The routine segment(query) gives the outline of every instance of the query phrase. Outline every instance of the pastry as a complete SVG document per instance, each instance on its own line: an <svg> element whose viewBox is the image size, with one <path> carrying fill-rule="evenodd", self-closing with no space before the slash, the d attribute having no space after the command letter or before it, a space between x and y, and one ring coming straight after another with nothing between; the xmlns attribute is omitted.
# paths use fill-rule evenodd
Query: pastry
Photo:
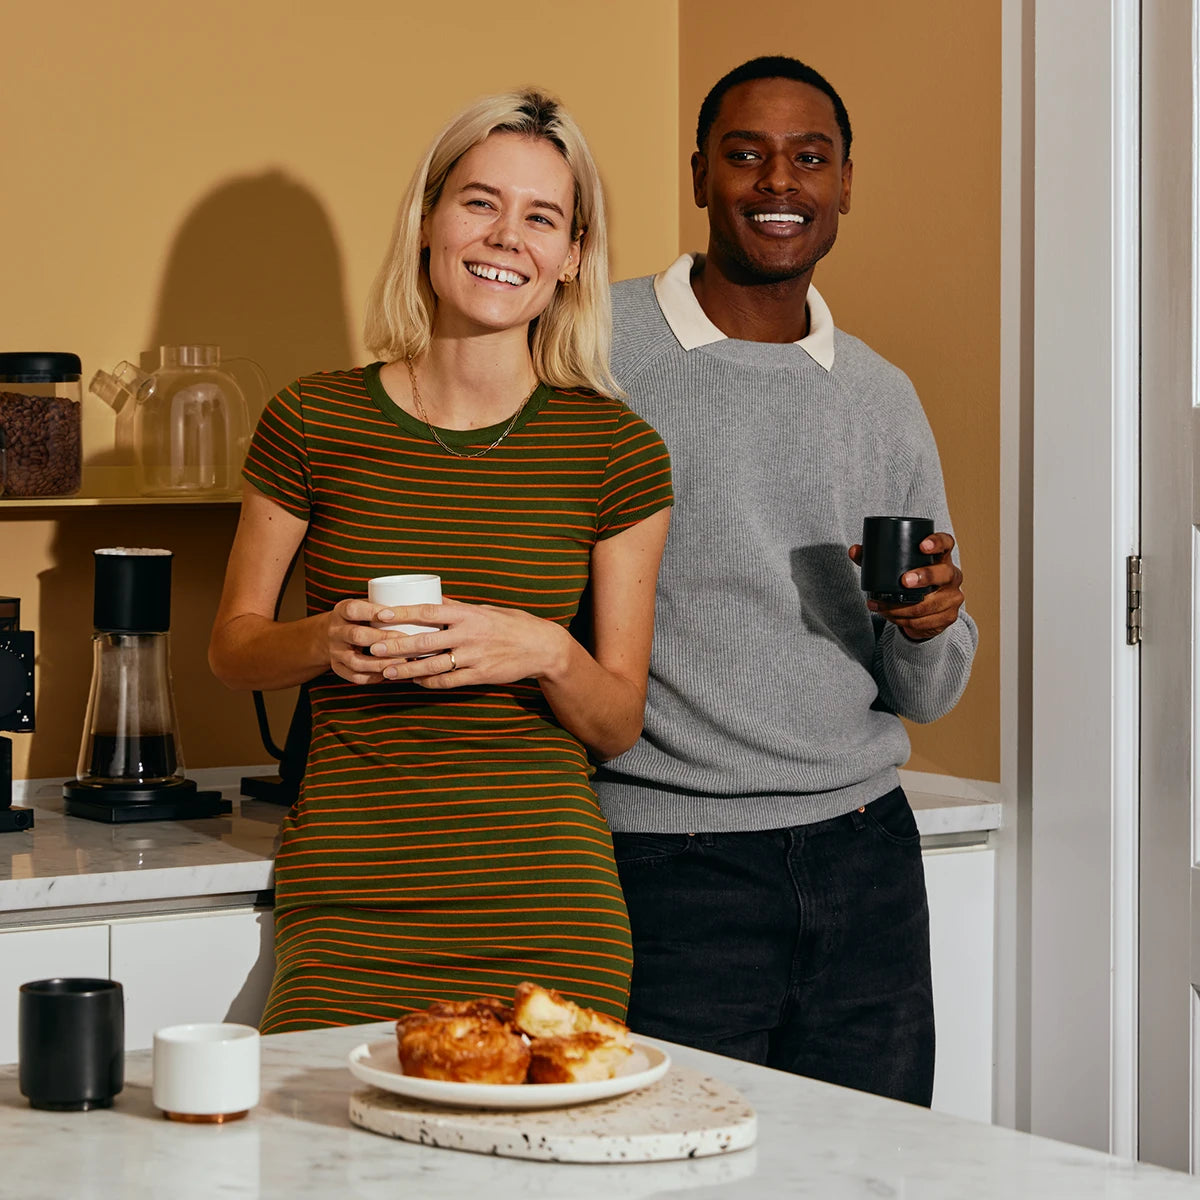
<svg viewBox="0 0 1200 1200"><path fill-rule="evenodd" d="M531 1058L528 1074L529 1082L537 1084L588 1082L613 1078L625 1060L632 1052L630 1047L596 1032L588 1031L569 1035L533 1039L531 1046Z"/></svg>
<svg viewBox="0 0 1200 1200"><path fill-rule="evenodd" d="M440 1016L493 1016L500 1021L510 1025L514 1023L514 1011L511 1003L491 996L465 1001L450 1001L436 1002L427 1009L427 1013Z"/></svg>
<svg viewBox="0 0 1200 1200"><path fill-rule="evenodd" d="M526 981L516 986L513 1004L492 996L463 1001L441 1001L397 1020L396 1029L399 1060L405 1075L443 1081L493 1084L585 1082L612 1078L632 1051L627 1027L621 1021L577 1004L551 989Z"/></svg>
<svg viewBox="0 0 1200 1200"><path fill-rule="evenodd" d="M591 1009L579 1006L556 991L528 982L522 982L516 986L513 1006L515 1025L532 1038L563 1037L586 1032L594 1032L628 1047L629 1041L629 1028L620 1021Z"/></svg>
<svg viewBox="0 0 1200 1200"><path fill-rule="evenodd" d="M527 1041L511 1026L487 1010L478 1014L415 1013L397 1022L398 1056L405 1075L429 1079L457 1082L498 1084L519 1084L525 1081L530 1061L530 1050Z"/></svg>

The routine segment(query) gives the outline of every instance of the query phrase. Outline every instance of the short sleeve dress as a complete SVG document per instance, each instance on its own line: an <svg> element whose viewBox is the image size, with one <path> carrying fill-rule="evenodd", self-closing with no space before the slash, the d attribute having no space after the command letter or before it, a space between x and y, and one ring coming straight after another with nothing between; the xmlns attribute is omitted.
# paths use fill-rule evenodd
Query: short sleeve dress
<svg viewBox="0 0 1200 1200"><path fill-rule="evenodd" d="M616 1016L624 1015L632 963L629 929L608 830L590 783L593 768L582 745L559 725L535 681L433 692L404 681L363 688L328 671L309 683L313 722L310 756L299 799L283 823L275 870L276 970L262 1023L263 1033L391 1019L435 1001L508 994L525 978ZM308 613L328 611L342 598L365 595L370 577L410 572L438 574L447 599L517 607L566 626L576 613L588 579L591 548L671 503L669 459L659 435L624 404L589 392L563 392L539 385L510 434L479 458L454 457L386 395L376 365L304 378L273 397L256 429L243 471L250 484L309 525L303 547ZM438 430L450 446L469 454L501 435L502 425L466 433Z"/></svg>

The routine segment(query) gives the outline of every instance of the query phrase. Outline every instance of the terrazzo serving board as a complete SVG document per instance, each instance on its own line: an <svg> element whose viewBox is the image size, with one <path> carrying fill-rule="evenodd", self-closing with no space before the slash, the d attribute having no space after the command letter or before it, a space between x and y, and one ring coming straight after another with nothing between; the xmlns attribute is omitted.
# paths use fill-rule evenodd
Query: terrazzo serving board
<svg viewBox="0 0 1200 1200"><path fill-rule="evenodd" d="M687 1069L673 1066L664 1078L646 1088L612 1099L560 1109L507 1111L455 1108L423 1102L368 1086L350 1097L349 1113L352 1123L375 1133L425 1145L514 1158L583 1163L643 1162L704 1157L746 1149L756 1141L756 1114L741 1094L729 1085Z"/></svg>

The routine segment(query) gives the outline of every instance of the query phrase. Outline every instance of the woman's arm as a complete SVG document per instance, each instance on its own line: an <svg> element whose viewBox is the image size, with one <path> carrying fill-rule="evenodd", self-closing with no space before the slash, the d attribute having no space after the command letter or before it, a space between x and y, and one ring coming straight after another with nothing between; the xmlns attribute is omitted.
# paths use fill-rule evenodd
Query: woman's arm
<svg viewBox="0 0 1200 1200"><path fill-rule="evenodd" d="M592 552L592 574L594 658L564 630L566 651L560 670L540 677L539 683L558 720L601 760L611 759L631 747L642 732L653 629L656 580L667 534L670 508L664 508L632 527L597 543Z"/></svg>
<svg viewBox="0 0 1200 1200"><path fill-rule="evenodd" d="M272 690L304 683L328 667L328 660L320 655L325 642L322 616L284 624L273 619L277 602L289 567L306 534L307 523L285 510L250 484L245 482L239 521L227 566L223 590L210 639L208 659L214 674L230 688Z"/></svg>
<svg viewBox="0 0 1200 1200"><path fill-rule="evenodd" d="M641 732L653 627L655 586L669 521L669 509L662 509L634 526L596 544L592 552L591 577L593 597L594 657L561 626L518 609L452 603L395 608L395 621L445 626L438 632L407 636L391 634L371 647L387 679L408 679L431 690L536 679L560 723L601 759L612 758L632 746Z"/></svg>
<svg viewBox="0 0 1200 1200"><path fill-rule="evenodd" d="M379 636L367 623L377 609L364 598L343 600L331 611L288 623L274 620L277 601L289 566L307 532L307 523L291 514L248 483L244 485L241 513L209 646L209 663L215 675L229 687L241 690L274 690L301 684L331 669L353 683L380 683L385 664L365 650Z"/></svg>

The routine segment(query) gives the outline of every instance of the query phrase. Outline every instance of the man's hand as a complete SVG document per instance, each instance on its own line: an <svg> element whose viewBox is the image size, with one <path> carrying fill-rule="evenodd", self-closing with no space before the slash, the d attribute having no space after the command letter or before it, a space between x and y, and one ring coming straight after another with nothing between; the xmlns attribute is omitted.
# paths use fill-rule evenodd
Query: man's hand
<svg viewBox="0 0 1200 1200"><path fill-rule="evenodd" d="M951 552L956 542L949 533L935 532L920 543L921 553L937 556L936 562L904 573L900 580L906 589L931 586L935 589L915 604L887 604L867 599L867 607L895 625L911 640L922 641L935 637L953 624L964 601L961 585L963 577L961 570L952 561ZM854 544L849 549L849 556L856 564L861 565L862 545Z"/></svg>

